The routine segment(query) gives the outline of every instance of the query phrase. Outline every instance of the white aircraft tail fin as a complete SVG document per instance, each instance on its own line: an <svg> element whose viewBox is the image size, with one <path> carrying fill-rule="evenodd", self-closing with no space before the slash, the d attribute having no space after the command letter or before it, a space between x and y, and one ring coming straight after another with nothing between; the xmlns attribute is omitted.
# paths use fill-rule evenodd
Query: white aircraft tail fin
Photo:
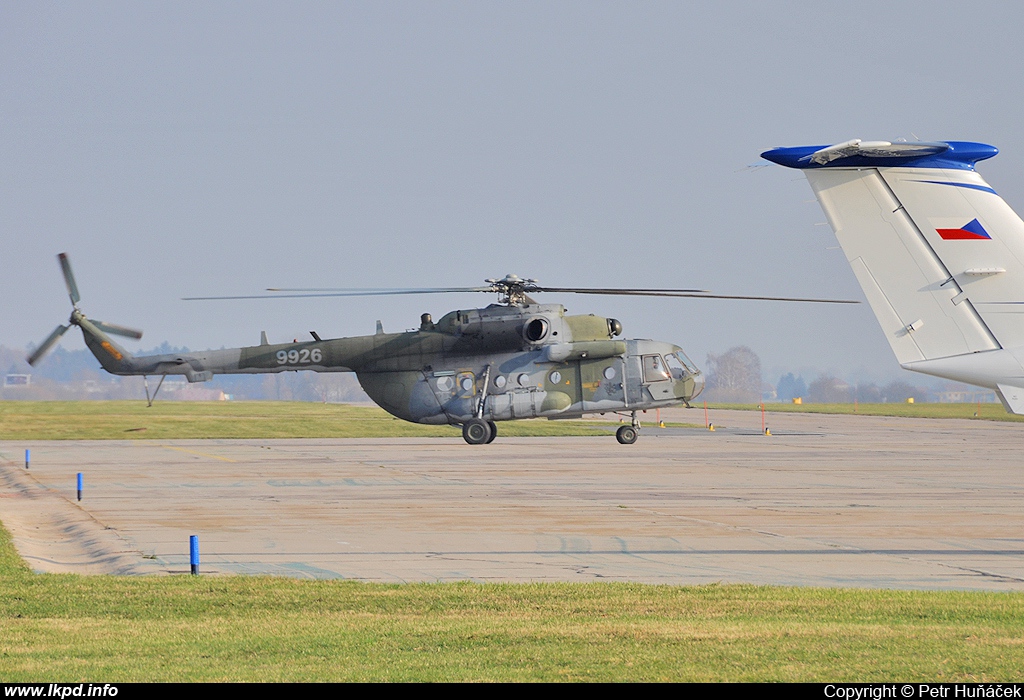
<svg viewBox="0 0 1024 700"><path fill-rule="evenodd" d="M772 149L761 156L780 165L803 169L900 364L907 368L988 386L1002 393L1001 386L1024 385L1024 371L1014 350L1024 348L1024 223L974 169L975 163L998 153L993 146L968 142L900 143L851 141L833 146ZM945 358L973 356L952 362Z"/></svg>

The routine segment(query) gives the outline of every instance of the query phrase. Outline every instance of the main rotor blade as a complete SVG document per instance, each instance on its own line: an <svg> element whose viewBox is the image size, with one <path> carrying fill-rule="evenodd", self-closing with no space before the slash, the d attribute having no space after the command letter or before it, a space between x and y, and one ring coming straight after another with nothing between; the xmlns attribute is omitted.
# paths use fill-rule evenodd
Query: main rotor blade
<svg viewBox="0 0 1024 700"><path fill-rule="evenodd" d="M54 345L58 342L61 337L71 326L59 325L43 342L27 359L28 365L33 366L47 354Z"/></svg>
<svg viewBox="0 0 1024 700"><path fill-rule="evenodd" d="M72 271L67 253L59 253L58 258L69 295L73 306L76 306L80 300L79 292Z"/></svg>
<svg viewBox="0 0 1024 700"><path fill-rule="evenodd" d="M481 292L492 292L492 286L477 286L475 287L415 288L295 288L268 288L264 291L273 292L333 293L360 294L405 294L438 293Z"/></svg>
<svg viewBox="0 0 1024 700"><path fill-rule="evenodd" d="M119 325L107 323L93 319L89 319L94 326L107 333L135 339L141 339L143 335L143 331Z"/></svg>
<svg viewBox="0 0 1024 700"><path fill-rule="evenodd" d="M801 298L743 295L727 295L713 294L704 290L666 289L604 289L539 287L529 291L534 292L552 292L603 295L670 297L746 300L781 301L790 302L849 304L860 304L855 300L845 300L810 298Z"/></svg>
<svg viewBox="0 0 1024 700"><path fill-rule="evenodd" d="M504 291L500 283L493 286L470 287L433 288L268 288L268 292L278 292L273 294L196 297L187 297L182 300L231 300L285 298L312 298L453 293L475 292L500 293ZM556 287L543 287L529 283L518 286L522 293L529 294L540 292L571 293L575 294L697 298L774 301L814 303L858 304L856 300L845 300L744 295L724 295L712 294L708 290L694 289L590 288Z"/></svg>
<svg viewBox="0 0 1024 700"><path fill-rule="evenodd" d="M662 296L676 294L710 294L709 290L695 289L645 289L623 288L582 288L560 287L535 286L527 288L528 292L549 292L606 295L651 295Z"/></svg>
<svg viewBox="0 0 1024 700"><path fill-rule="evenodd" d="M376 289L372 288L358 289L347 289L343 288L333 289L318 289L314 288L304 289L267 288L273 292L290 292L283 294L243 295L227 296L187 297L182 300L230 300L253 299L338 297L424 294L476 292L495 292L492 287L463 287L461 288L446 288Z"/></svg>

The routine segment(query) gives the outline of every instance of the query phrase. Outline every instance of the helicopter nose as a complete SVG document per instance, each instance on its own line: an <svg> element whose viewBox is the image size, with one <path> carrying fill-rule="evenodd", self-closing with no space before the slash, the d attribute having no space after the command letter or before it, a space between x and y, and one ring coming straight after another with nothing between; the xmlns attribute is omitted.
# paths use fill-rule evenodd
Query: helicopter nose
<svg viewBox="0 0 1024 700"><path fill-rule="evenodd" d="M692 375L694 383L694 388L690 399L696 398L703 390L705 385L705 379L703 374L699 372Z"/></svg>

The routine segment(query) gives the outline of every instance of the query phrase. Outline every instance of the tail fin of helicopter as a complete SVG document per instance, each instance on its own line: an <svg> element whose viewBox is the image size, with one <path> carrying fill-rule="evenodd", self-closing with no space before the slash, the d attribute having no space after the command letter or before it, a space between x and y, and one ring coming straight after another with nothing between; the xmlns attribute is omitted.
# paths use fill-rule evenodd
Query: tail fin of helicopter
<svg viewBox="0 0 1024 700"><path fill-rule="evenodd" d="M91 320L83 316L77 323L82 331L84 340L87 346L105 370L113 374L126 374L132 370L134 356L110 338L104 331L112 331L112 324L108 324Z"/></svg>
<svg viewBox="0 0 1024 700"><path fill-rule="evenodd" d="M895 143L854 141L835 145L773 149L761 155L772 162L803 170L901 366L997 389L1009 409L1024 414L1024 376L1024 370L1014 353L994 352L1006 348L1024 348L1024 223L975 170L975 163L998 154L995 147L972 142Z"/></svg>

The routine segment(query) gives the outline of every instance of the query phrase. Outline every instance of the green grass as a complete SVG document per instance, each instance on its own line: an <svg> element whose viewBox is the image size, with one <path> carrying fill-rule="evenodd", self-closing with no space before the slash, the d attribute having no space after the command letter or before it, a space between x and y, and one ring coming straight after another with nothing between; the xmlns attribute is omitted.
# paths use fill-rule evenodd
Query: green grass
<svg viewBox="0 0 1024 700"><path fill-rule="evenodd" d="M395 437L459 437L459 427L418 425L397 419L375 406L289 402L158 402L149 408L143 401L0 401L0 439L14 440L111 439L228 439ZM938 418L978 418L986 420L1024 421L1024 417L1006 414L1000 404L982 404L979 417L977 404L779 404L765 404L768 411ZM538 419L499 422L499 435L506 437L539 436L607 436L616 421L584 420L552 421ZM711 404L708 409L760 410L756 404ZM686 423L666 423L667 427L704 427Z"/></svg>
<svg viewBox="0 0 1024 700"><path fill-rule="evenodd" d="M296 402L157 402L150 408L142 401L0 401L0 439L13 440L111 439L300 438L404 437L460 437L459 427L418 425L395 418L376 406L366 406ZM575 436L608 435L608 427L615 424L592 421L552 421L538 420L500 422L499 436Z"/></svg>
<svg viewBox="0 0 1024 700"><path fill-rule="evenodd" d="M157 402L150 408L142 401L0 401L0 439L12 440L113 439L228 439L399 437L459 437L459 427L418 425L397 419L375 406L289 402ZM938 418L978 418L986 420L1023 421L1024 417L1009 415L997 404L981 404L981 414L977 417L978 404L799 404L765 404L768 412L795 412ZM618 424L613 418L607 422L600 420L549 421L544 419L499 422L499 435L505 437L540 436L605 436ZM756 404L711 404L710 409L760 410ZM687 423L666 423L667 427L704 427Z"/></svg>
<svg viewBox="0 0 1024 700"><path fill-rule="evenodd" d="M1024 664L1024 594L884 591L728 586L673 587L632 584L371 584L250 577L123 577L31 574L16 554L5 531L0 530L0 676L5 682L246 681L610 681L1018 681Z"/></svg>
<svg viewBox="0 0 1024 700"><path fill-rule="evenodd" d="M1024 421L1024 417L1007 413L1000 403L984 403L980 404L974 403L899 403L855 404L851 403L833 404L806 403L799 405L788 403L765 403L766 412L806 413L906 417L946 419L953 418L964 418L997 421L1020 422ZM709 410L716 409L741 410L760 410L760 404L723 404L708 404Z"/></svg>

